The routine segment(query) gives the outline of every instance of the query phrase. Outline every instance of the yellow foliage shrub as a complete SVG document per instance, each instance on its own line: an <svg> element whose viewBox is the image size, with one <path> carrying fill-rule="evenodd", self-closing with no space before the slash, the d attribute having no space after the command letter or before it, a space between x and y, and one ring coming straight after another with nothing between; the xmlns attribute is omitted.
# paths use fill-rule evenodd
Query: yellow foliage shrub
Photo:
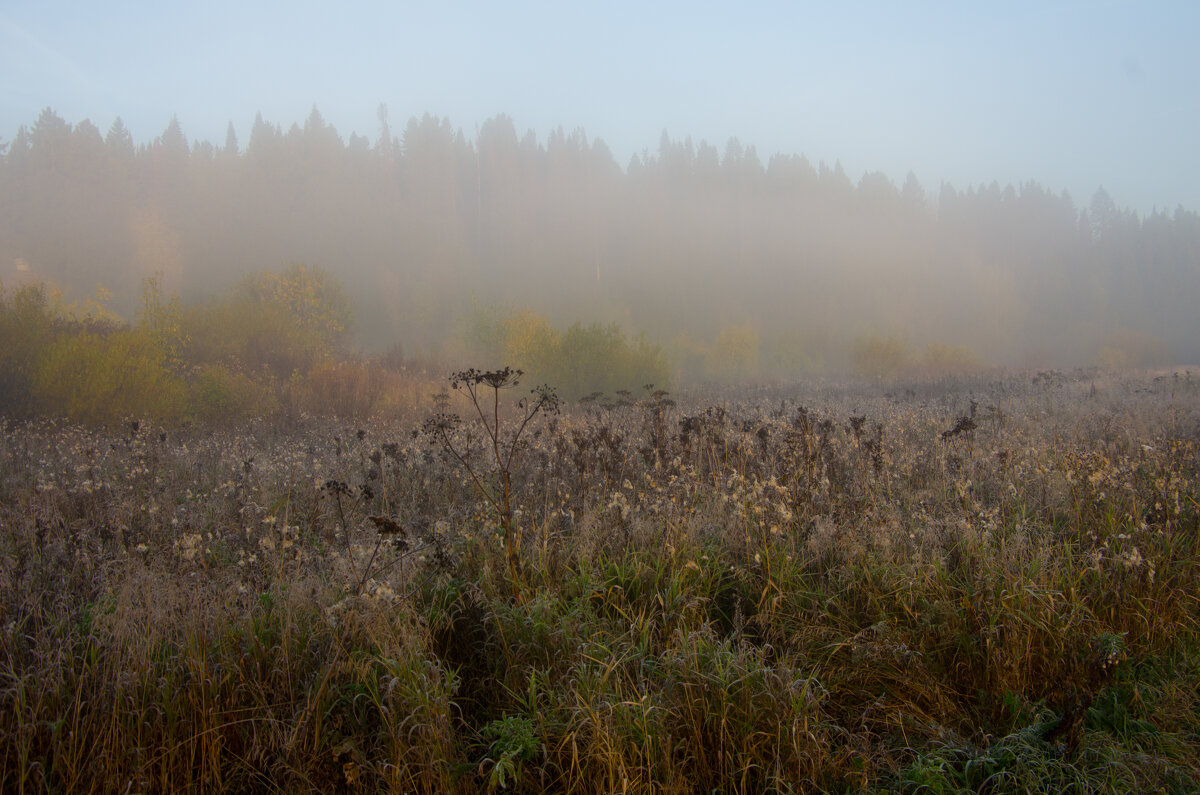
<svg viewBox="0 0 1200 795"><path fill-rule="evenodd" d="M164 354L145 333L135 330L122 329L100 334L88 331L62 336L47 346L38 365L34 388L44 406L44 411L87 424L109 424L127 417L147 418L163 422L179 421L184 415L187 407L186 384L169 370Z"/></svg>

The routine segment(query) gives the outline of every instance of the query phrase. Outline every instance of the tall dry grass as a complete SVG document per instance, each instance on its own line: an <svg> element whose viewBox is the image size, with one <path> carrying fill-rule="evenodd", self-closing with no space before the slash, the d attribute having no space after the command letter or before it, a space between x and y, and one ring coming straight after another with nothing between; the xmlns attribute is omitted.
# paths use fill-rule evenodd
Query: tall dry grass
<svg viewBox="0 0 1200 795"><path fill-rule="evenodd" d="M1200 787L1200 564L1200 391L1191 378L1048 375L895 385L890 394L838 385L724 395L624 396L589 401L536 429L509 474L522 587L515 598L501 527L464 469L411 420L318 420L301 413L289 427L254 422L236 431L130 426L115 434L50 423L8 423L0 442L0 785L4 791L783 792L1190 792ZM490 470L479 430L464 422L455 443L484 474Z"/></svg>

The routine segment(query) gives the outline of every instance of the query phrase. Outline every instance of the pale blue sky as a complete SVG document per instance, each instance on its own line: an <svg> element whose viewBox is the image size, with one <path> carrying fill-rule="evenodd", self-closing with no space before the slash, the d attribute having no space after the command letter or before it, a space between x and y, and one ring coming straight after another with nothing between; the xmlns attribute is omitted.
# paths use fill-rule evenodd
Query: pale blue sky
<svg viewBox="0 0 1200 795"><path fill-rule="evenodd" d="M159 135L175 112L189 139L222 142L231 120L244 147L256 111L285 128L306 118L314 103L341 134L377 135L376 109L385 102L397 131L411 115L443 115L471 136L481 121L501 112L512 116L519 132L582 127L608 144L622 166L641 149L656 150L662 131L723 147L730 136L756 147L764 162L773 152L804 153L814 162L840 160L853 180L869 169L883 171L899 183L911 169L932 194L943 179L964 190L969 184L1038 182L1056 192L1067 188L1080 206L1103 184L1118 204L1142 211L1200 205L1200 2L1008 2L918 2L634 3L502 2L446 3L177 2L0 0L0 139L9 140L47 105L72 124L86 117L104 131L119 114L140 143Z"/></svg>

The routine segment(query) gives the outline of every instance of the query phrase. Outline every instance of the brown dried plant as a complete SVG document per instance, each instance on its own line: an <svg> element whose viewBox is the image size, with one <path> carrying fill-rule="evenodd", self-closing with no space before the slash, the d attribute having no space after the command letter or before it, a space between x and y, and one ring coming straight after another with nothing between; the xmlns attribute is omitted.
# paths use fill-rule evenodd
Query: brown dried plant
<svg viewBox="0 0 1200 795"><path fill-rule="evenodd" d="M538 415L558 414L559 400L553 388L544 384L532 390L530 396L521 398L517 403L518 416L514 430L506 436L502 429L500 391L517 387L523 370L505 367L497 370L483 371L472 368L454 373L449 379L452 389L466 394L479 424L484 430L490 449L493 468L490 479L479 464L473 463L466 448L456 443L454 433L463 420L456 414L442 411L427 420L424 428L448 454L466 470L477 492L492 510L500 525L514 597L520 598L519 530L514 526L513 486L512 478L523 435L530 422Z"/></svg>

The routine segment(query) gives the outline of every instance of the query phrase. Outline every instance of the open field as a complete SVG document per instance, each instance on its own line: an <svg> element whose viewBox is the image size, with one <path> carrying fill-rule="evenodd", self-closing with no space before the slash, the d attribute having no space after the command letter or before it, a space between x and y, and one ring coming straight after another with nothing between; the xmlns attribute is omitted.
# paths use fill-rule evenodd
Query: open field
<svg viewBox="0 0 1200 795"><path fill-rule="evenodd" d="M1200 375L1174 374L1029 373L941 383L750 390L721 397L656 393L608 398L532 416L509 460L523 386L504 394L500 443L493 449L480 419L458 391L438 403L462 422L347 422L303 416L291 426L251 423L237 430L164 429L142 422L109 433L44 422L6 424L0 454L0 791L75 791L710 792L1197 792L1200 782Z"/></svg>

